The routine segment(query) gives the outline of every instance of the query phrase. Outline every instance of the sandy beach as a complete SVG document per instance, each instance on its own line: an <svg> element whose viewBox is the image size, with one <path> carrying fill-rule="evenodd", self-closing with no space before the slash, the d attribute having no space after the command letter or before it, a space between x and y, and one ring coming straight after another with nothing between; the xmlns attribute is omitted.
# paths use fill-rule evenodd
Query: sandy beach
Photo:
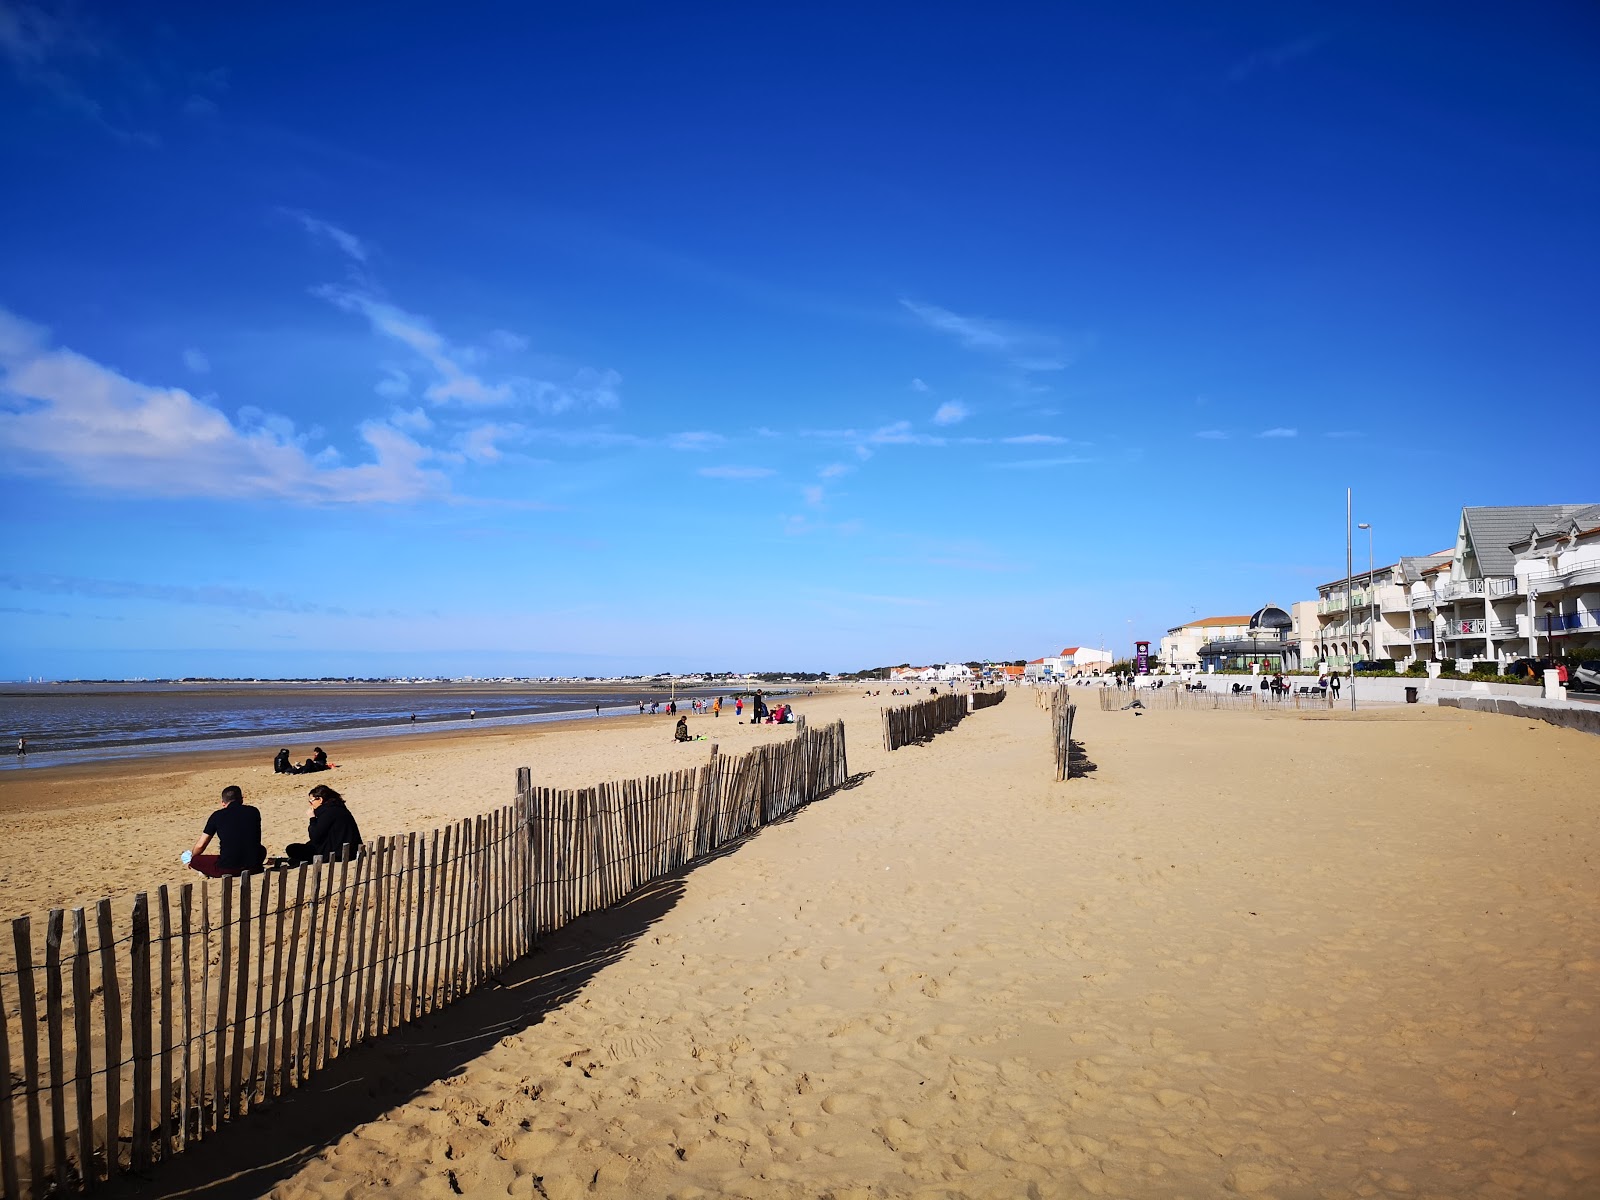
<svg viewBox="0 0 1600 1200"><path fill-rule="evenodd" d="M348 1197L386 1186L423 1196L1216 1196L1593 1196L1600 1187L1600 1079L1595 1002L1600 953L1600 743L1582 733L1455 711L1391 708L1359 714L1105 713L1080 705L1079 734L1097 768L1087 779L1053 782L1046 716L1022 693L927 744L885 754L877 743L877 700L846 692L801 701L811 720L845 718L856 782L728 851L562 932L494 988L341 1062L288 1102L253 1116L116 1195ZM267 814L269 842L297 834L307 779L273 778L265 761L29 774L0 793L10 836L1 891L12 913L129 891L176 875L160 865L188 843L222 784L238 781ZM551 783L585 783L698 762L707 745L673 746L664 716L369 745L332 757L367 834L426 827L507 799L518 765ZM690 720L732 750L783 731L703 718Z"/></svg>

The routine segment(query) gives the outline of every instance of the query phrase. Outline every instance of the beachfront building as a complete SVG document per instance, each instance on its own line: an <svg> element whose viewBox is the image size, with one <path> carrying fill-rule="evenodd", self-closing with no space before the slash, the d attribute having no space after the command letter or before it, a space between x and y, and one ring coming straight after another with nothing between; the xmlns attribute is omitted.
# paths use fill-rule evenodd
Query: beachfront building
<svg viewBox="0 0 1600 1200"><path fill-rule="evenodd" d="M1473 507L1462 508L1455 546L1416 564L1415 577L1405 576L1415 656L1444 662L1500 664L1522 656L1549 653L1553 636L1557 650L1594 644L1600 606L1600 566L1595 565L1595 528L1600 525L1600 504Z"/></svg>
<svg viewBox="0 0 1600 1200"><path fill-rule="evenodd" d="M1404 662L1412 658L1415 640L1408 602L1406 564L1433 562L1439 556L1428 556L1423 559L1407 559L1358 573L1350 580L1341 578L1318 586L1317 625L1305 642L1307 665L1325 661L1329 670L1347 670L1355 662L1370 661Z"/></svg>
<svg viewBox="0 0 1600 1200"><path fill-rule="evenodd" d="M1024 678L1029 681L1058 680L1108 669L1114 657L1110 651L1086 647L1065 647L1059 654L1030 661L1024 668Z"/></svg>
<svg viewBox="0 0 1600 1200"><path fill-rule="evenodd" d="M1199 652L1209 641L1249 636L1251 616L1246 614L1214 616L1197 619L1169 629L1161 640L1158 653L1159 662L1168 669L1181 671L1201 669Z"/></svg>
<svg viewBox="0 0 1600 1200"><path fill-rule="evenodd" d="M1108 668L1113 661L1114 657L1111 651L1089 647L1067 647L1062 650L1059 657L1068 670L1075 673L1091 672Z"/></svg>
<svg viewBox="0 0 1600 1200"><path fill-rule="evenodd" d="M1600 505L1592 505L1542 525L1536 524L1511 544L1519 595L1526 601L1517 617L1519 634L1526 638L1525 653L1530 657L1559 655L1600 648Z"/></svg>
<svg viewBox="0 0 1600 1200"><path fill-rule="evenodd" d="M1281 607L1268 603L1249 616L1243 632L1214 638L1200 647L1197 654L1201 669L1209 671L1260 669L1263 673L1290 670L1298 666L1299 647L1292 637L1293 622L1289 613Z"/></svg>

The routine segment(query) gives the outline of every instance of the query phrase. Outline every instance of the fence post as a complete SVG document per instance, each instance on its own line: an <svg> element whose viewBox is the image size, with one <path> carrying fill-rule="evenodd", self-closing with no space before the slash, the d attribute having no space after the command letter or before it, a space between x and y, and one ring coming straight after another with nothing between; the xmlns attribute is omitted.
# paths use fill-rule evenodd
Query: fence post
<svg viewBox="0 0 1600 1200"><path fill-rule="evenodd" d="M66 1137L63 1082L65 1078L63 1039L62 991L60 973L60 953L63 925L63 911L59 909L49 911L46 944L46 1013L52 1124L52 1151L58 1188L65 1190L68 1183L67 1141Z"/></svg>
<svg viewBox="0 0 1600 1200"><path fill-rule="evenodd" d="M133 1062L133 1117L131 1163L136 1172L149 1168L151 1145L151 1043L152 1003L150 969L150 937L147 894L138 893L134 902L131 945L131 1046Z"/></svg>
<svg viewBox="0 0 1600 1200"><path fill-rule="evenodd" d="M0 987L0 1180L8 1197L20 1197L21 1191L16 1149L14 1115L12 1101L12 1082L8 1025L3 991Z"/></svg>

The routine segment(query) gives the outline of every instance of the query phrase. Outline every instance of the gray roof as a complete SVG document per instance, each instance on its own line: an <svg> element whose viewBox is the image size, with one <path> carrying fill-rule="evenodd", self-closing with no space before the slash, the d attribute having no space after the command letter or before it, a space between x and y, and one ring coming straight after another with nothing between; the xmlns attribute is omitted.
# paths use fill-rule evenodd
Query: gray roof
<svg viewBox="0 0 1600 1200"><path fill-rule="evenodd" d="M1543 538L1555 534L1565 534L1573 531L1593 528L1600 524L1600 504L1580 507L1556 520L1538 523L1523 532L1512 541L1511 546L1527 546L1533 537Z"/></svg>
<svg viewBox="0 0 1600 1200"><path fill-rule="evenodd" d="M1510 576L1514 574L1515 557L1510 549L1511 545L1524 540L1531 529L1546 527L1599 505L1589 504L1482 507L1464 507L1462 513L1471 547L1475 555L1479 572L1483 577Z"/></svg>
<svg viewBox="0 0 1600 1200"><path fill-rule="evenodd" d="M1447 563L1452 559L1454 551L1450 550L1429 555L1417 556L1404 556L1398 561L1407 583L1416 582L1425 570Z"/></svg>

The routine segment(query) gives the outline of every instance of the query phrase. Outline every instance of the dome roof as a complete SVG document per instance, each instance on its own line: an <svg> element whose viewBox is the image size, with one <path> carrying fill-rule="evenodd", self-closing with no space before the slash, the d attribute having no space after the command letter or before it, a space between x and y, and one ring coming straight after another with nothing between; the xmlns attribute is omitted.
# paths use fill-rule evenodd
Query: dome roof
<svg viewBox="0 0 1600 1200"><path fill-rule="evenodd" d="M1249 625L1250 630L1263 630L1278 631L1292 627L1292 619L1286 611L1269 603L1250 616Z"/></svg>

